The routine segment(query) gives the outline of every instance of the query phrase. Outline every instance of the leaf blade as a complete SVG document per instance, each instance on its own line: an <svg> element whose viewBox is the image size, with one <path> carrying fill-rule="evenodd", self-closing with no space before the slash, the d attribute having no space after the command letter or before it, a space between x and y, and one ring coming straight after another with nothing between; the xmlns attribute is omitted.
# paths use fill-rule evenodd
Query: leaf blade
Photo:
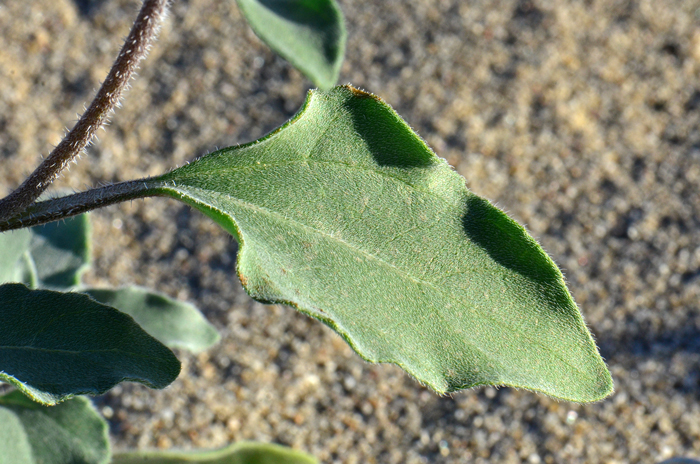
<svg viewBox="0 0 700 464"><path fill-rule="evenodd" d="M108 462L110 455L110 448L107 423L95 410L89 401L83 397L74 398L54 407L48 408L32 402L18 390L0 397L0 416L4 416L11 422L0 421L0 442L3 456L10 459L5 462L16 464L34 464L38 463L53 464L100 464ZM19 434L24 438L13 442L12 437ZM22 458L15 458L20 452Z"/></svg>
<svg viewBox="0 0 700 464"><path fill-rule="evenodd" d="M178 301L161 294L139 287L132 286L118 289L108 289L86 288L80 290L96 300L129 315L147 332L162 343L169 347L186 349L195 353L205 350L218 342L220 337L215 327L209 323L198 309L189 303Z"/></svg>
<svg viewBox="0 0 700 464"><path fill-rule="evenodd" d="M0 449L3 451L0 457L0 464L34 464L30 442L20 420L12 412L0 407Z"/></svg>
<svg viewBox="0 0 700 464"><path fill-rule="evenodd" d="M8 282L16 281L23 278L23 271L25 267L21 263L26 259L25 255L29 250L32 237L31 232L27 229L21 229L16 231L0 233L0 284ZM27 272L26 278L31 280L31 273Z"/></svg>
<svg viewBox="0 0 700 464"><path fill-rule="evenodd" d="M304 107L288 124L257 142L216 152L161 177L162 193L188 203L214 219L239 240L238 274L249 295L261 301L286 303L328 324L346 339L361 356L370 362L394 362L441 394L483 384L519 386L569 400L585 402L598 400L612 392L612 380L557 267L525 230L492 205L468 190L463 179L421 141L392 109L376 97L349 87L340 87L328 92L312 92Z"/></svg>
<svg viewBox="0 0 700 464"><path fill-rule="evenodd" d="M67 290L79 284L80 277L90 266L91 250L89 216L85 213L62 221L0 234L0 283L15 282L25 283L32 288L41 287L59 290Z"/></svg>
<svg viewBox="0 0 700 464"><path fill-rule="evenodd" d="M345 50L346 34L342 13L335 0L237 0L240 10L258 37L277 53L306 75L314 84L323 89L330 89L337 81Z"/></svg>
<svg viewBox="0 0 700 464"><path fill-rule="evenodd" d="M89 268L91 259L91 250L89 214L82 214L62 221L49 223L31 228L32 238L30 251L37 273L38 285L42 287L63 290L79 285L82 274Z"/></svg>
<svg viewBox="0 0 700 464"><path fill-rule="evenodd" d="M179 375L180 364L171 351L141 329L131 318L108 306L100 304L86 295L75 293L63 293L45 290L30 290L20 284L0 285L0 379L9 382L40 403L51 405L80 394L102 394L121 381L135 381L154 388L164 388Z"/></svg>

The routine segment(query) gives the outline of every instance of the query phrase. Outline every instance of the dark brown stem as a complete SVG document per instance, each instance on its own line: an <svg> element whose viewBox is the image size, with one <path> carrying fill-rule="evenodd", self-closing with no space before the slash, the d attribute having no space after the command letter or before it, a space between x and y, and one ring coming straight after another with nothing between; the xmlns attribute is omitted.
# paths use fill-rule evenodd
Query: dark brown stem
<svg viewBox="0 0 700 464"><path fill-rule="evenodd" d="M65 167L80 154L93 138L96 132L107 120L110 114L114 110L138 65L146 56L157 35L168 6L168 0L145 0L122 49L107 77L90 106L70 132L31 175L14 191L0 202L0 222L6 221L25 210L43 193Z"/></svg>
<svg viewBox="0 0 700 464"><path fill-rule="evenodd" d="M7 221L0 222L0 232L12 230L39 225L70 217L99 208L130 200L152 196L162 196L162 182L157 182L145 179L119 183L74 194L35 203Z"/></svg>

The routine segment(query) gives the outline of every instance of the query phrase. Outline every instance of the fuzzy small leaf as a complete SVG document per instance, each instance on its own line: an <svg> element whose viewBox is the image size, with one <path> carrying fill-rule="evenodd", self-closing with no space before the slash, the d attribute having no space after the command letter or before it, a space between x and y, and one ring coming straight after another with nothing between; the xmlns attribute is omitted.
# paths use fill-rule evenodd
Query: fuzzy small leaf
<svg viewBox="0 0 700 464"><path fill-rule="evenodd" d="M0 233L0 284L10 282L25 282L32 279L29 266L24 264L25 260L32 259L28 256L32 235L29 229L21 229L14 231Z"/></svg>
<svg viewBox="0 0 700 464"><path fill-rule="evenodd" d="M26 433L19 418L10 411L0 406L0 464L33 464L32 450Z"/></svg>
<svg viewBox="0 0 700 464"><path fill-rule="evenodd" d="M314 84L323 89L330 89L337 81L345 50L346 34L342 13L335 0L237 0L240 9L257 36L276 52L305 74Z"/></svg>
<svg viewBox="0 0 700 464"><path fill-rule="evenodd" d="M209 451L180 452L166 451L149 451L122 453L114 456L113 464L243 464L318 464L319 461L312 456L283 446L272 444L248 442L241 442L219 450Z"/></svg>
<svg viewBox="0 0 700 464"><path fill-rule="evenodd" d="M36 265L29 249L22 255L16 266L14 278L6 282L16 282L25 284L30 288L37 288L39 281L38 272L36 268ZM1 281L0 283L7 283Z"/></svg>
<svg viewBox="0 0 700 464"><path fill-rule="evenodd" d="M208 322L197 308L190 304L172 299L144 288L136 287L129 287L118 289L95 289L89 288L80 290L100 302L113 307L131 316L144 330L167 346L173 348L182 348L196 353L205 350L219 341L220 337L215 327Z"/></svg>
<svg viewBox="0 0 700 464"><path fill-rule="evenodd" d="M67 289L79 284L81 276L90 265L90 234L89 217L86 213L62 221L31 227L32 238L30 252L36 269L39 286L57 289Z"/></svg>
<svg viewBox="0 0 700 464"><path fill-rule="evenodd" d="M210 216L239 239L238 274L249 295L261 301L286 303L328 324L345 338L360 355L370 362L393 362L442 394L482 384L515 386L540 391L556 397L581 402L600 400L612 391L612 380L557 267L523 228L499 210L467 189L464 180L443 160L437 157L391 108L376 97L348 86L325 92L311 92L304 107L288 124L257 142L216 152L154 180L161 185L155 193L175 197Z"/></svg>
<svg viewBox="0 0 700 464"><path fill-rule="evenodd" d="M15 282L25 283L32 288L41 287L63 290L78 285L81 276L90 264L90 228L87 214L82 214L62 221L0 234L0 283Z"/></svg>
<svg viewBox="0 0 700 464"><path fill-rule="evenodd" d="M34 402L17 390L0 397L0 464L101 464L109 461L110 451L107 423L95 410L90 401L83 397L74 398L54 407L47 407Z"/></svg>
<svg viewBox="0 0 700 464"><path fill-rule="evenodd" d="M46 404L55 404L77 394L102 394L121 381L137 381L153 388L164 388L176 378L180 370L180 363L171 351L141 329L132 318L83 294L75 293L63 293L45 290L30 290L22 284L5 284L0 287L0 380L11 383L38 402Z"/></svg>

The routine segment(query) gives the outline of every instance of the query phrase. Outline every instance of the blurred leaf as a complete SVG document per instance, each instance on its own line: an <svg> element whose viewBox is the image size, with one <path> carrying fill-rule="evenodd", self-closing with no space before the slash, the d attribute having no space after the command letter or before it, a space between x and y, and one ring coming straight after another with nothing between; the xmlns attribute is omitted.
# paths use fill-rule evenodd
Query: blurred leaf
<svg viewBox="0 0 700 464"><path fill-rule="evenodd" d="M36 288L39 283L38 272L34 261L31 254L30 250L25 251L15 267L15 275L11 282L16 282L23 283L30 288ZM6 282L0 282L1 284Z"/></svg>
<svg viewBox="0 0 700 464"><path fill-rule="evenodd" d="M33 464L33 460L31 447L29 440L21 422L17 416L10 411L4 408L0 407L0 451L0 464Z"/></svg>
<svg viewBox="0 0 700 464"><path fill-rule="evenodd" d="M62 221L54 222L40 226L32 227L31 255L34 262L39 282L38 286L58 289L67 289L79 284L81 276L90 264L90 229L88 215L82 214Z"/></svg>
<svg viewBox="0 0 700 464"><path fill-rule="evenodd" d="M218 342L220 337L215 327L208 322L197 308L188 303L178 301L141 287L129 287L120 289L94 289L90 288L81 290L100 302L113 307L131 316L144 330L167 346L173 348L181 348L196 352L203 351Z"/></svg>
<svg viewBox="0 0 700 464"><path fill-rule="evenodd" d="M24 283L33 288L46 287L61 290L77 286L81 276L90 265L90 228L87 214L83 214L65 220L25 229L0 234L0 283L15 282Z"/></svg>
<svg viewBox="0 0 700 464"><path fill-rule="evenodd" d="M109 462L110 452L107 424L91 405L90 401L82 397L75 398L53 407L48 407L35 403L18 391L15 391L0 397L0 464L96 464Z"/></svg>
<svg viewBox="0 0 700 464"><path fill-rule="evenodd" d="M21 229L14 231L0 233L0 283L15 282L20 281L28 283L23 279L31 279L31 275L28 271L29 267L22 262L26 259L30 259L27 254L30 246L32 235L29 229Z"/></svg>
<svg viewBox="0 0 700 464"><path fill-rule="evenodd" d="M314 84L323 89L329 89L336 83L345 52L346 33L342 13L335 0L237 0L241 11L259 38L308 77Z"/></svg>
<svg viewBox="0 0 700 464"><path fill-rule="evenodd" d="M248 442L241 442L220 450L210 451L180 452L169 452L153 451L122 453L114 456L113 464L234 464L318 464L319 461L312 456L280 445Z"/></svg>
<svg viewBox="0 0 700 464"><path fill-rule="evenodd" d="M121 381L136 381L153 388L164 388L176 378L180 370L180 363L171 351L141 329L132 318L83 294L57 292L45 290L30 290L22 284L5 284L0 287L0 379L11 383L35 400L45 404L55 404L77 394L102 394Z"/></svg>
<svg viewBox="0 0 700 464"><path fill-rule="evenodd" d="M195 207L219 223L239 240L238 275L249 294L258 301L286 303L330 325L368 362L393 362L442 394L483 384L519 386L576 402L596 401L612 393L612 380L556 265L518 223L466 188L465 181L443 160L437 157L390 107L374 96L345 85L328 92L311 92L303 109L286 125L255 143L220 150L153 180L153 194L171 196Z"/></svg>

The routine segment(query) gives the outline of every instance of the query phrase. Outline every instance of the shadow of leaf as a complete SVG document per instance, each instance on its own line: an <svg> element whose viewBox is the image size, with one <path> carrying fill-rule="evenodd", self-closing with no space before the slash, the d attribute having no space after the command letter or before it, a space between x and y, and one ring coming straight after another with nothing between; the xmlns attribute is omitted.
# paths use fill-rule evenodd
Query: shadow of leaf
<svg viewBox="0 0 700 464"><path fill-rule="evenodd" d="M352 118L354 130L365 143L373 158L379 166L407 168L434 166L439 161L422 140L414 134L388 105L377 104L378 98L370 94L360 91L356 91L356 97L364 94L366 98L354 98L344 102Z"/></svg>
<svg viewBox="0 0 700 464"><path fill-rule="evenodd" d="M561 280L561 274L551 265L551 261L532 238L527 233L524 228L520 226L486 200L475 195L470 195L467 201L466 210L463 220L463 228L469 239L486 251L491 258L502 266L514 271L530 280L546 286L558 285Z"/></svg>

